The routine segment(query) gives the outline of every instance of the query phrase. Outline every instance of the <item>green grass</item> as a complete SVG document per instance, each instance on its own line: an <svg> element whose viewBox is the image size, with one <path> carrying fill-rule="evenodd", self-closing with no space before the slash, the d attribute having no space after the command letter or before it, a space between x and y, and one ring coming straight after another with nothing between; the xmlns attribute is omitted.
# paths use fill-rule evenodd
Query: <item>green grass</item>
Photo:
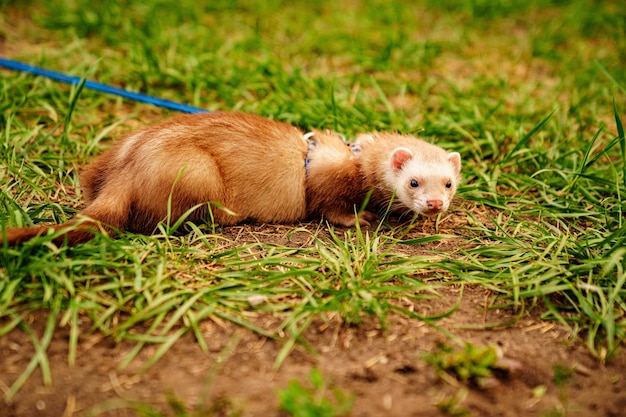
<svg viewBox="0 0 626 417"><path fill-rule="evenodd" d="M192 227L188 234L173 236L165 225L154 237L125 234L115 241L104 236L74 248L53 246L50 237L41 237L19 248L0 248L0 337L18 328L30 334L37 354L7 395L11 397L38 367L46 383L51 378L45 350L58 326L70 326L69 363L75 359L81 320L89 318L90 331L137 343L122 365L128 364L146 344L157 345L156 355L143 366L150 367L185 333L194 333L201 348L206 349L197 324L212 315L284 342L277 368L297 343L312 350L302 334L312 322L337 315L348 325L356 325L373 315L383 328L390 314L402 314L435 326L463 347L450 330L440 328L436 319L454 313L454 309L429 318L402 307L401 299L435 297L440 286L460 283L488 287L496 295L492 305L511 308L520 315L533 306L541 309L544 318L566 324L600 361L610 360L623 345L626 329L625 245L626 143L622 123L626 108L625 38L626 10L619 2L547 2L357 1L341 5L328 1L153 1L27 1L18 5L0 0L0 37L7 39L3 54L33 64L209 109L242 110L309 127L336 129L350 138L362 131L392 130L416 134L462 154L464 181L458 192L468 224L457 226L458 249L419 257L403 255L399 245L429 245L400 227L372 232L331 230L330 236L310 228L310 245L235 242L208 225ZM167 111L43 79L2 70L0 82L0 221L3 227L67 221L80 209L79 168L108 146L119 133L168 115ZM26 319L37 311L49 313L44 336L39 340ZM261 328L245 311L278 315L282 322L274 329Z"/></svg>

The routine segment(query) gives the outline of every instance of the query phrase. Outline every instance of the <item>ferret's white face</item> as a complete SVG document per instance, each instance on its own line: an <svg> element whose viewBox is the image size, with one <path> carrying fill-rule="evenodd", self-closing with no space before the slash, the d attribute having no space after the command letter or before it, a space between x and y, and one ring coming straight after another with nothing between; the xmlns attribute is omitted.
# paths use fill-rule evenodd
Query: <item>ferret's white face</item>
<svg viewBox="0 0 626 417"><path fill-rule="evenodd" d="M432 216L447 210L456 191L461 166L460 155L454 152L438 158L426 160L418 155L413 155L412 151L407 148L396 148L392 154L389 162L391 166L387 180L387 185L395 191L394 211L400 211L404 208L423 215Z"/></svg>

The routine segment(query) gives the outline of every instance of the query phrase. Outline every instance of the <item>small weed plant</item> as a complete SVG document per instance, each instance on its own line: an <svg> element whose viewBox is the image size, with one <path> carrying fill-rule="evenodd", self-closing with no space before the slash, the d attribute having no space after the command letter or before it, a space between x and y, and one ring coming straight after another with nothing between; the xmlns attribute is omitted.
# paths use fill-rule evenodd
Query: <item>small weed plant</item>
<svg viewBox="0 0 626 417"><path fill-rule="evenodd" d="M439 344L436 351L425 355L424 359L433 366L441 377L444 373L451 376L459 381L472 383L478 386L485 386L491 382L494 371L502 368L498 361L498 354L496 349L491 346L475 346L467 342L463 348L455 349L450 346L443 344Z"/></svg>
<svg viewBox="0 0 626 417"><path fill-rule="evenodd" d="M351 394L347 394L337 388L331 389L319 369L313 368L308 377L309 386L304 386L296 380L292 380L284 390L279 391L278 395L280 400L280 409L288 413L293 417L336 417L348 415L352 407L354 396Z"/></svg>

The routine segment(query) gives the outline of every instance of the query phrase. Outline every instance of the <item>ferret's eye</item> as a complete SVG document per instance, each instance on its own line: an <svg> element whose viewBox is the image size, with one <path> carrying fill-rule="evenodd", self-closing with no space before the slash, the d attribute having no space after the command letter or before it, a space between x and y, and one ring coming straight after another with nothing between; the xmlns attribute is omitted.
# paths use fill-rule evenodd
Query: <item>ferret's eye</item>
<svg viewBox="0 0 626 417"><path fill-rule="evenodd" d="M416 179L411 179L410 182L410 186L411 188L415 188L419 187L419 183L418 182Z"/></svg>
<svg viewBox="0 0 626 417"><path fill-rule="evenodd" d="M450 189L452 186L451 181L448 181L446 184L446 188Z"/></svg>

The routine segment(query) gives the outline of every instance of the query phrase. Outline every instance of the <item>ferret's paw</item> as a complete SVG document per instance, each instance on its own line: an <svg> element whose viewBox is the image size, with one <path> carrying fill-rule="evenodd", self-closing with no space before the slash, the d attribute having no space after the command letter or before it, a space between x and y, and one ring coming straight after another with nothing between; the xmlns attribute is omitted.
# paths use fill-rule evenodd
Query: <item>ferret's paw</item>
<svg viewBox="0 0 626 417"><path fill-rule="evenodd" d="M340 226L351 227L355 226L358 221L359 226L368 228L367 227L371 226L371 222L377 219L377 216L373 213L367 211L363 211L356 216L352 213L331 212L325 213L324 217L331 223Z"/></svg>
<svg viewBox="0 0 626 417"><path fill-rule="evenodd" d="M362 211L364 212L359 213L357 217L360 225L363 226L370 226L372 222L373 222L378 219L377 215L371 212L367 211Z"/></svg>
<svg viewBox="0 0 626 417"><path fill-rule="evenodd" d="M331 211L324 213L324 216L328 222L332 223L332 224L340 226L351 227L355 225L356 221L354 214L339 212Z"/></svg>

